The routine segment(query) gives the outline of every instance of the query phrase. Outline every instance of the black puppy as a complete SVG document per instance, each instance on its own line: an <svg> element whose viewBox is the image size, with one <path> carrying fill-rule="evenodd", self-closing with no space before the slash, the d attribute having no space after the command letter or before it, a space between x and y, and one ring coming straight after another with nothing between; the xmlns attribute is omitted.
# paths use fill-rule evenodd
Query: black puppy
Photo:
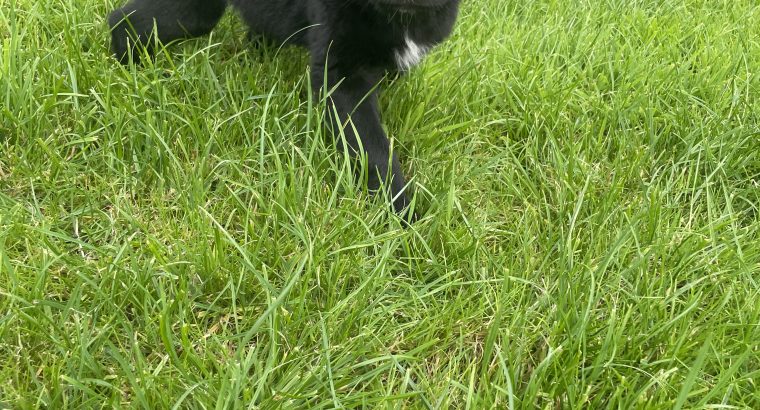
<svg viewBox="0 0 760 410"><path fill-rule="evenodd" d="M381 125L375 87L387 71L405 71L417 64L432 47L442 41L450 34L456 18L460 0L228 0L240 13L253 32L263 34L278 42L298 44L310 50L313 91L333 90L327 112L333 126L343 127L349 150L355 157L363 149L367 156L369 189L375 191L386 181L396 212L404 214L409 204L409 199L397 154L391 155L389 141ZM109 21L112 31L112 50L122 63L138 59L137 45L152 52L154 27L159 41L165 43L176 39L205 35L213 29L226 9L227 0L131 0L128 4L110 14Z"/></svg>

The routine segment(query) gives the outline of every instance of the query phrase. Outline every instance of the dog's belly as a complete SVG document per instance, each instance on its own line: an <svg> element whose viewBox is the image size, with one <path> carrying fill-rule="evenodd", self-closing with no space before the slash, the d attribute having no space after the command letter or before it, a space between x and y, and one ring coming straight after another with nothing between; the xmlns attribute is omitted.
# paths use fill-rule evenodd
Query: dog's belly
<svg viewBox="0 0 760 410"><path fill-rule="evenodd" d="M365 68L406 72L420 63L428 52L449 34L456 12L456 7L425 10L405 11L396 6L388 5L381 8L368 7L364 1L334 0L228 0L238 11L254 33L262 34L279 43L287 42L307 47L317 61L330 61L330 66L341 66L348 71Z"/></svg>
<svg viewBox="0 0 760 410"><path fill-rule="evenodd" d="M333 62L352 68L360 68L381 69L393 71L407 71L419 64L436 43L429 41L404 25L394 21L389 21L380 16L372 16L368 19L366 15L361 24L343 23L338 30L332 30L319 37L323 45L328 46Z"/></svg>
<svg viewBox="0 0 760 410"><path fill-rule="evenodd" d="M310 25L304 0L228 0L237 10L252 32L263 35L279 43L288 43L306 45L306 34Z"/></svg>

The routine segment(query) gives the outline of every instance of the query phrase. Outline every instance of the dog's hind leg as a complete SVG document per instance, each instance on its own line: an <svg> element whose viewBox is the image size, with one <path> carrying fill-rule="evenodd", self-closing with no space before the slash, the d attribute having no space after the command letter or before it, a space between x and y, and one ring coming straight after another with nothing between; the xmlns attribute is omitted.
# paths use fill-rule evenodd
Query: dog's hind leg
<svg viewBox="0 0 760 410"><path fill-rule="evenodd" d="M140 55L138 47L143 47L152 54L155 41L166 43L177 39L201 36L209 33L216 25L223 14L227 5L226 0L131 0L128 4L112 12L108 18L112 39L111 50L122 63L127 63L130 59L138 63ZM153 37L154 32L158 38Z"/></svg>

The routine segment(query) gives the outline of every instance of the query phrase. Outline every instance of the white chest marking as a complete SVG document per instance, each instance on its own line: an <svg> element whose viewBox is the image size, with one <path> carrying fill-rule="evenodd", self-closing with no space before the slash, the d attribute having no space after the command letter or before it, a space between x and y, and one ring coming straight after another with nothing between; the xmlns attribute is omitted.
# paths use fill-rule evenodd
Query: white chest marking
<svg viewBox="0 0 760 410"><path fill-rule="evenodd" d="M416 43L407 36L406 35L404 48L400 50L395 50L394 53L397 66L402 70L408 70L420 63L425 54L429 51L430 47L422 45Z"/></svg>

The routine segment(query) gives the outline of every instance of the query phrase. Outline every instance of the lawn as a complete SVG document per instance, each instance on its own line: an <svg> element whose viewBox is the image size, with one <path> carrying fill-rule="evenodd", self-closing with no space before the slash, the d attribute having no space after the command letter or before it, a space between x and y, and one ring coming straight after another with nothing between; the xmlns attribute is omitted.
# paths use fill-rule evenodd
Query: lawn
<svg viewBox="0 0 760 410"><path fill-rule="evenodd" d="M306 53L295 48L250 44L243 23L230 12L212 36L172 45L144 67L121 67L109 54L104 16L116 5L110 0L0 0L0 381L0 408L416 408L760 408L760 5L751 0L466 0L455 35L405 78L388 80L381 99L387 128L415 185L423 219L406 230L381 202L355 185L349 164L321 128L320 102L310 97Z"/></svg>

